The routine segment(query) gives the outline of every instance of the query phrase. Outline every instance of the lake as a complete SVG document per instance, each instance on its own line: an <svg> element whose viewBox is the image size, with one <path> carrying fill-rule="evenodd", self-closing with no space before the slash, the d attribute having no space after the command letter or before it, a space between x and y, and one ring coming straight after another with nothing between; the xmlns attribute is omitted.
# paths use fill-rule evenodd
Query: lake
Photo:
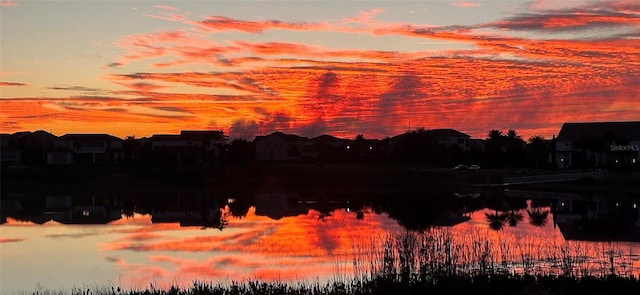
<svg viewBox="0 0 640 295"><path fill-rule="evenodd" d="M260 193L237 195L213 196L195 191L123 197L116 195L98 197L74 194L3 196L0 247L1 293L90 287L94 289L118 286L127 289L145 289L151 287L188 286L195 281L229 282L246 279L295 282L323 282L363 277L385 269L388 257L395 257L395 266L400 267L400 259L410 250L411 270L417 272L424 267L452 269L461 273L484 271L541 274L601 275L612 273L623 275L640 275L640 197L633 195L589 196L567 193L508 190L385 194Z"/></svg>

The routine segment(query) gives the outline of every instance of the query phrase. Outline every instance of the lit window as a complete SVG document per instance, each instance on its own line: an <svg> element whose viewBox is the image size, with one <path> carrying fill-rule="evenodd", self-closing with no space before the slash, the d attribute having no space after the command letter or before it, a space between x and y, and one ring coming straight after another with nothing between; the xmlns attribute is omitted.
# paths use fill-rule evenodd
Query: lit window
<svg viewBox="0 0 640 295"><path fill-rule="evenodd" d="M83 210L82 213L83 217L84 215L85 217L90 215L90 212L87 210Z"/></svg>

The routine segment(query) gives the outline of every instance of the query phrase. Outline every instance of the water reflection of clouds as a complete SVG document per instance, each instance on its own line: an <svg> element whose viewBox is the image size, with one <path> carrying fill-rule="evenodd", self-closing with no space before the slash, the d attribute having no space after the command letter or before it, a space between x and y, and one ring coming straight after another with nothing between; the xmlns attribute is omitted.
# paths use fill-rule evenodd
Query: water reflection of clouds
<svg viewBox="0 0 640 295"><path fill-rule="evenodd" d="M0 243L8 243L21 242L27 240L24 238L0 238Z"/></svg>
<svg viewBox="0 0 640 295"><path fill-rule="evenodd" d="M81 233L72 233L54 234L44 235L44 237L49 238L57 239L72 238L83 238L93 236L97 236L101 234L98 232L83 232Z"/></svg>
<svg viewBox="0 0 640 295"><path fill-rule="evenodd" d="M287 280L310 279L321 277L325 279L335 274L335 259L342 253L347 253L356 245L367 245L373 237L381 235L385 228L394 227L400 228L396 222L387 217L370 213L362 220L357 219L354 213L343 210L336 210L322 222L319 218L320 213L311 209L308 214L272 220L268 217L255 215L255 209L251 208L245 218L231 219L229 225L222 231L202 231L196 228L184 228L158 227L154 224L118 231L130 234L101 245L102 250L108 253L115 253L120 258L110 255L107 260L118 264L128 277L130 272L139 273L144 267L145 262L128 263L126 259L138 259L123 251L130 251L148 253L144 258L148 263L151 271L155 272L158 281L181 277L181 283L187 283L197 280L259 279L266 280ZM165 255L172 252L179 253Z"/></svg>

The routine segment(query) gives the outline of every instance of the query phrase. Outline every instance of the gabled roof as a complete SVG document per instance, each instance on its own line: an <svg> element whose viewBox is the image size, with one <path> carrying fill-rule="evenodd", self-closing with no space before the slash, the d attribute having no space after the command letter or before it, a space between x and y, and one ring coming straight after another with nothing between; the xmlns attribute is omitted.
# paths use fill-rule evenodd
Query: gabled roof
<svg viewBox="0 0 640 295"><path fill-rule="evenodd" d="M279 137L289 141L305 141L309 139L306 137L302 137L297 135L291 134L287 134L277 131L265 136L256 136L254 141L257 141L265 139L269 137Z"/></svg>
<svg viewBox="0 0 640 295"><path fill-rule="evenodd" d="M454 129L446 128L448 129L433 129L425 131L428 132L426 133L436 138L459 138L463 137L466 138L470 138L470 136Z"/></svg>
<svg viewBox="0 0 640 295"><path fill-rule="evenodd" d="M640 121L630 121L626 122L596 122L574 123L564 123L562 126L557 138L558 141L574 142L584 136L590 136L603 137L607 135L612 135L618 138L629 140L631 141L640 140Z"/></svg>
<svg viewBox="0 0 640 295"><path fill-rule="evenodd" d="M151 138L152 141L173 141L186 140L185 138L180 135L174 134L153 134Z"/></svg>
<svg viewBox="0 0 640 295"><path fill-rule="evenodd" d="M330 135L325 134L310 139L308 140L314 144L330 144L328 145L337 144L347 144L351 142L352 140L340 138Z"/></svg>
<svg viewBox="0 0 640 295"><path fill-rule="evenodd" d="M212 138L218 140L219 140L223 138L223 132L221 131L207 130L184 130L180 132L180 135L186 138L195 139L199 139Z"/></svg>
<svg viewBox="0 0 640 295"><path fill-rule="evenodd" d="M58 138L64 140L123 140L119 138L108 134L66 134Z"/></svg>

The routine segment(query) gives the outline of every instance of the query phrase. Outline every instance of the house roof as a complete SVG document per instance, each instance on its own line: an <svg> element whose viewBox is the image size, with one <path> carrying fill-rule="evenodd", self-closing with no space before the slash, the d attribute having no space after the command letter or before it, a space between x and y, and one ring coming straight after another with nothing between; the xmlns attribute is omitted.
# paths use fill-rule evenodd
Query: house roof
<svg viewBox="0 0 640 295"><path fill-rule="evenodd" d="M152 141L171 141L188 140L180 135L172 134L153 134L151 138Z"/></svg>
<svg viewBox="0 0 640 295"><path fill-rule="evenodd" d="M111 135L105 134L66 134L60 137L59 138L59 139L64 140L123 140L119 138Z"/></svg>
<svg viewBox="0 0 640 295"><path fill-rule="evenodd" d="M181 131L180 135L184 137L201 139L206 138L211 138L219 140L223 138L223 132L221 131L205 130L185 130Z"/></svg>
<svg viewBox="0 0 640 295"><path fill-rule="evenodd" d="M618 138L629 140L640 140L640 121L629 121L627 122L596 122L574 123L564 123L562 126L557 138L558 141L567 141L572 142L577 140L586 135L600 137L611 134Z"/></svg>
<svg viewBox="0 0 640 295"><path fill-rule="evenodd" d="M254 141L257 141L265 139L269 137L278 137L283 138L290 141L304 141L309 139L306 137L302 137L297 135L291 134L287 134L277 131L265 136L256 136Z"/></svg>
<svg viewBox="0 0 640 295"><path fill-rule="evenodd" d="M351 140L347 139L340 138L330 135L324 134L326 135L321 135L310 139L310 142L317 144L338 145L347 144L351 142Z"/></svg>
<svg viewBox="0 0 640 295"><path fill-rule="evenodd" d="M454 137L455 138L459 138L463 137L466 138L470 138L470 136L454 129L446 128L448 129L435 129L427 130L426 132L430 135L436 138L450 138Z"/></svg>

